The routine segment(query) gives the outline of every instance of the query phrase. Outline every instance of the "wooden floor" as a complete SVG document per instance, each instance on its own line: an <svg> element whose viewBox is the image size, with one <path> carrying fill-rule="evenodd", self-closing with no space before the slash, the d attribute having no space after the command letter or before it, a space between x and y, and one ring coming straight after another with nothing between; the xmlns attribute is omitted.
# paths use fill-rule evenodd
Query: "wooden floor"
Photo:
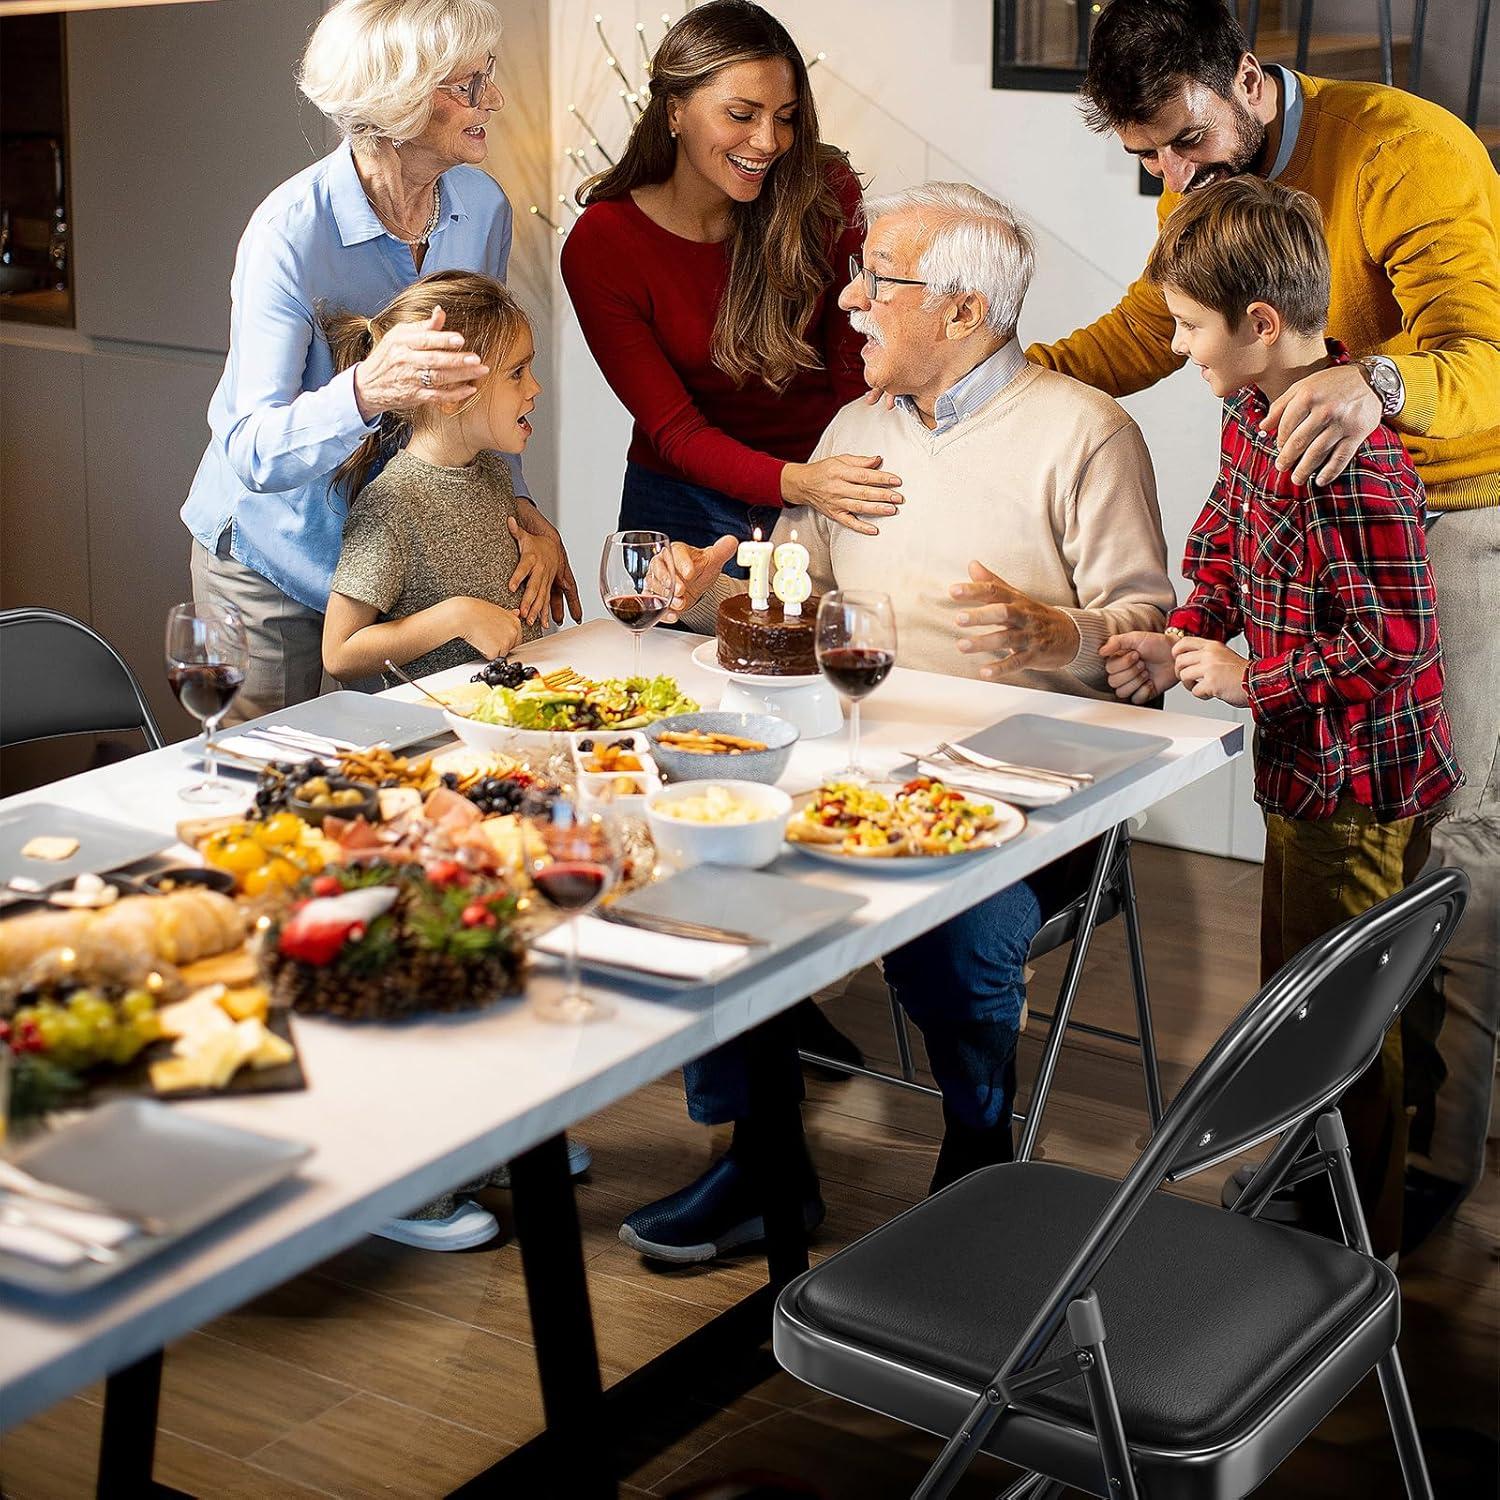
<svg viewBox="0 0 1500 1500"><path fill-rule="evenodd" d="M371 1239L174 1346L168 1353L156 1476L203 1497L440 1496L524 1440L540 1423L518 1251L511 1237L479 1252L443 1257ZM647 1268L615 1238L623 1213L690 1180L723 1142L685 1120L678 1079L647 1087L580 1129L596 1165L578 1194L605 1380L613 1381L699 1325L757 1283L754 1261L658 1272ZM1496 1494L1497 1352L1500 1347L1500 1190L1494 1170L1460 1215L1400 1267L1406 1307L1402 1349L1439 1496L1476 1497ZM677 1397L702 1423L662 1455L637 1462L626 1494L747 1494L746 1475L780 1475L826 1500L907 1496L935 1450L928 1440L778 1376L726 1405L703 1383ZM1254 988L1258 867L1144 846L1137 855L1153 1000L1169 1093ZM806 1123L830 1212L813 1250L821 1257L882 1222L924 1193L941 1129L936 1103L863 1080L810 1086ZM1042 1156L1122 1172L1140 1147L1145 1123L1138 1067L1108 1043L1069 1041L1057 1074ZM1353 1396L1260 1493L1276 1497L1382 1497L1401 1490L1373 1385ZM0 1439L0 1489L13 1500L49 1500L92 1493L101 1393L94 1388ZM1119 922L1102 929L1086 976L1079 1017L1129 1030L1129 987ZM826 1000L831 1014L883 1065L895 1060L883 988L869 971ZM1004 1486L1001 1465L973 1471L961 1494L991 1496ZM1061 960L1052 958L1040 969L1031 991L1039 1006L1056 991ZM1185 1185L1191 1195L1216 1200L1222 1172ZM1037 1043L1023 1038L1022 1080L1034 1069ZM491 1206L505 1219L507 1195L495 1193Z"/></svg>

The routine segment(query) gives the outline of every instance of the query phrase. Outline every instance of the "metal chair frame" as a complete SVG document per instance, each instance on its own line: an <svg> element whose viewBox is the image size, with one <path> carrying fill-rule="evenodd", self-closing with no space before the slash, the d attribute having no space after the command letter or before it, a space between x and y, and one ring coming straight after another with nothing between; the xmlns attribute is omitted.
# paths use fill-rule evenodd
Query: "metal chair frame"
<svg viewBox="0 0 1500 1500"><path fill-rule="evenodd" d="M1334 1102L1379 1053L1380 1040L1441 954L1466 905L1470 885L1462 870L1442 869L1430 874L1311 945L1284 967L1229 1026L1180 1090L1148 1144L1080 1244L1017 1343L991 1376L917 1489L913 1500L940 1500L950 1494L1007 1408L1026 1396L1073 1378L1085 1379L1101 1467L1102 1495L1137 1500L1139 1493L1104 1347L1103 1314L1091 1283L1149 1198L1165 1182L1178 1182L1273 1138L1277 1142L1232 1210L1254 1218L1277 1188L1327 1172L1331 1182L1346 1247L1374 1258L1355 1184L1344 1125ZM1401 980L1393 1008L1378 1017L1383 1026L1353 1064L1287 1087L1289 1096L1265 1101L1257 1091L1255 1113L1236 1121L1232 1109L1246 1107L1245 1087L1236 1098L1234 1085L1278 1034L1300 1024L1341 979L1340 996L1362 993L1354 965L1375 954L1378 967L1388 965L1399 941L1418 934L1424 922L1431 925L1420 950L1391 973ZM1400 1361L1394 1343L1374 1361L1408 1496L1430 1500L1433 1494ZM815 1269L790 1285L779 1299L773 1340L782 1365L796 1373L788 1358L818 1351L818 1335L801 1320L797 1305L799 1288ZM1062 1482L1033 1471L1008 1490L1001 1500L1037 1500L1061 1491ZM1035 1364L1066 1320L1074 1347L1072 1353L1044 1368ZM916 1374L881 1353L873 1356L888 1373ZM1307 1431L1327 1412L1307 1410ZM996 1173L1028 1169L998 1166Z"/></svg>
<svg viewBox="0 0 1500 1500"><path fill-rule="evenodd" d="M1053 1012L1029 1011L1030 1018L1050 1024L1026 1111L1015 1110L1013 1116L1023 1127L1015 1158L1025 1162L1033 1157L1051 1085L1066 1032L1072 1030L1139 1048L1144 1078L1148 1113L1153 1131L1160 1122L1164 1108L1131 856L1131 839L1128 825L1121 823L1103 836L1087 891L1045 924L1050 927L1062 916L1070 919L1053 939L1027 955L1033 961L1071 941L1071 951ZM1072 1019L1072 1012L1104 895L1113 894L1124 922L1138 1030L1132 1034ZM942 1091L917 1079L907 1016L893 994L888 994L901 1071L899 1075L807 1051L799 1054L804 1062L853 1076L865 1077L940 1099Z"/></svg>
<svg viewBox="0 0 1500 1500"><path fill-rule="evenodd" d="M13 628L28 625L48 625L86 637L101 658L108 658L117 669L123 686L127 686L138 710L138 717L133 720L81 726L72 725L14 738L9 737L0 717L0 748L70 734L107 733L139 729L150 749L160 749L164 743L160 730L135 676L116 648L104 637L88 625L65 613L42 607L22 607L0 612L0 646L4 646L4 638Z"/></svg>

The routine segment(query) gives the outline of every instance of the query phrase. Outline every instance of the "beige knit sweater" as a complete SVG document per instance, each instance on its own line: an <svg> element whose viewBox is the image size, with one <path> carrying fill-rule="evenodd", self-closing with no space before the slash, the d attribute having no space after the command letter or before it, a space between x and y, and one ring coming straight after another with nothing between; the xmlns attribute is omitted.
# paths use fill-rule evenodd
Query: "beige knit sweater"
<svg viewBox="0 0 1500 1500"><path fill-rule="evenodd" d="M778 544L794 531L809 551L814 593L837 588L884 591L894 600L900 666L975 678L990 656L957 652L959 605L948 596L950 585L968 580L968 562L977 560L1033 599L1068 610L1079 627L1080 649L1070 668L1020 671L1007 680L1025 687L1110 698L1098 647L1110 634L1133 629L1160 630L1175 599L1168 572L1150 456L1137 426L1112 398L1059 374L1028 364L987 403L940 435L926 428L913 411L854 402L837 413L812 454L813 461L835 454L880 455L885 469L900 476L905 503L874 537L857 534L806 508L786 508L773 533ZM746 584L721 577L683 619L693 628L712 634L718 602Z"/></svg>

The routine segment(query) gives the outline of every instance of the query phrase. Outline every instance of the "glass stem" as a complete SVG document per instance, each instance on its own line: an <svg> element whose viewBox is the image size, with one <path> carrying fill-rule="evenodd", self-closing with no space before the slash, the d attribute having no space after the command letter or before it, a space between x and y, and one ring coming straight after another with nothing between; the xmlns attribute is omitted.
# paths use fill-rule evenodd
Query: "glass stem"
<svg viewBox="0 0 1500 1500"><path fill-rule="evenodd" d="M219 723L223 716L223 712L203 721L205 746L203 759L206 779L211 782L217 778L217 765L213 746Z"/></svg>
<svg viewBox="0 0 1500 1500"><path fill-rule="evenodd" d="M641 669L642 633L638 631L632 631L633 646L632 651L632 676L637 677L641 676Z"/></svg>
<svg viewBox="0 0 1500 1500"><path fill-rule="evenodd" d="M850 703L849 757L851 770L858 770L860 761L860 701L853 698Z"/></svg>
<svg viewBox="0 0 1500 1500"><path fill-rule="evenodd" d="M581 1000L581 987L579 975L578 926L578 915L569 920L569 940L565 978L565 998L570 1001Z"/></svg>

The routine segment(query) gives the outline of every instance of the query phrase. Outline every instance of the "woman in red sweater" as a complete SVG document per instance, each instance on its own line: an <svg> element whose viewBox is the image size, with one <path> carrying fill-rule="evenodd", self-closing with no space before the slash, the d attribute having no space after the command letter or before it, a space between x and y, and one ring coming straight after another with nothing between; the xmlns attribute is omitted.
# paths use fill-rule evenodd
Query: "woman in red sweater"
<svg viewBox="0 0 1500 1500"><path fill-rule="evenodd" d="M652 61L650 100L618 164L579 191L585 209L562 249L562 273L585 337L607 381L635 419L618 525L658 529L694 546L708 546L727 533L744 538L757 526L768 535L781 505L809 505L846 526L869 533L900 504L899 477L881 470L878 456L843 455L805 462L837 409L865 393L858 337L836 305L850 256L860 251L859 186L843 155L820 143L816 112L802 57L783 25L750 0L708 0L674 24Z"/></svg>

